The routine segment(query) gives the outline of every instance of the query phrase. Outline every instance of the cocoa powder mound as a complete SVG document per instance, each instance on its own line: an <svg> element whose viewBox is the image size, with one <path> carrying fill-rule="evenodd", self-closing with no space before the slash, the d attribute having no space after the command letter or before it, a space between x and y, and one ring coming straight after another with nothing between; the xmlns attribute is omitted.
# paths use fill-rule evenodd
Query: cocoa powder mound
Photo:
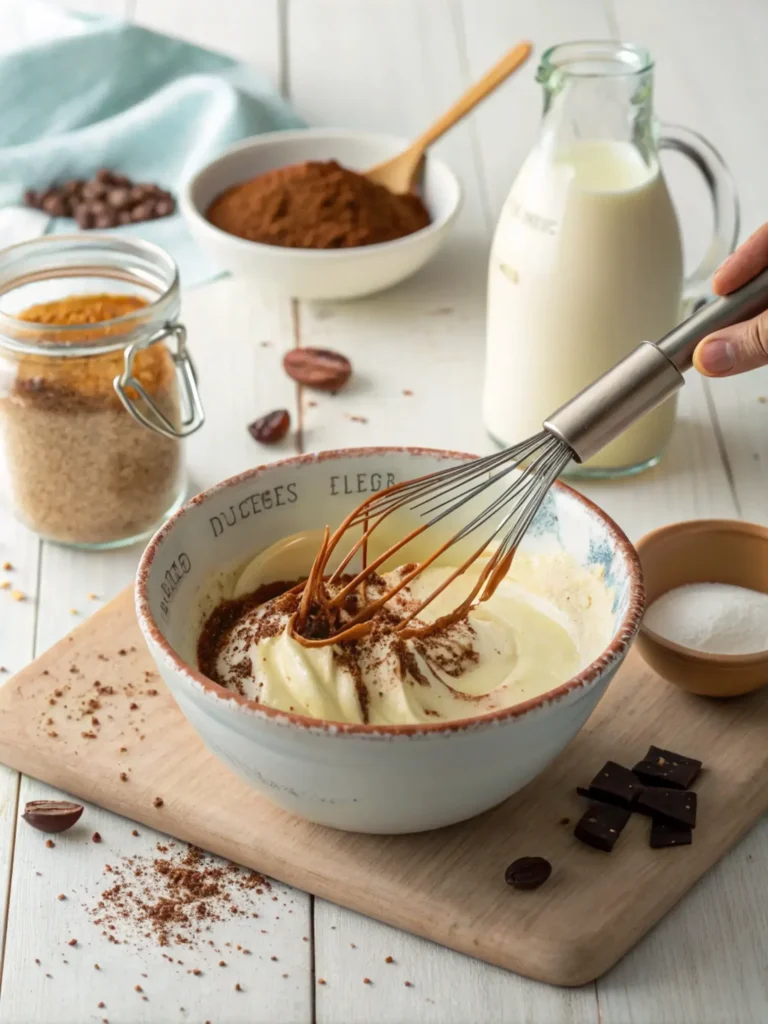
<svg viewBox="0 0 768 1024"><path fill-rule="evenodd" d="M102 928L102 934L115 944L130 943L141 938L154 937L160 946L182 945L194 948L204 944L204 935L210 924L240 916L255 918L260 916L253 907L253 897L263 895L272 886L260 873L243 869L233 864L212 859L195 847L173 848L175 844L157 845L159 857L128 856L105 866L105 872L113 882L88 909L94 924Z"/></svg>
<svg viewBox="0 0 768 1024"><path fill-rule="evenodd" d="M414 193L396 194L333 161L309 161L276 169L228 189L216 198L207 210L207 218L213 225L230 234L252 241L284 247L326 249L364 246L398 239L428 226L431 217L420 197Z"/></svg>

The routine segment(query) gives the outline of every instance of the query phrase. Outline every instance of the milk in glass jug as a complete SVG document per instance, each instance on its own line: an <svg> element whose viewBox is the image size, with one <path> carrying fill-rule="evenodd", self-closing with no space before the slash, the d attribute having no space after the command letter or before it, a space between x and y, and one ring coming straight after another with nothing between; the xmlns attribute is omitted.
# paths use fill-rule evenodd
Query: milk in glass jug
<svg viewBox="0 0 768 1024"><path fill-rule="evenodd" d="M537 76L546 93L540 138L521 169L501 213L493 241L489 268L486 369L483 408L485 426L499 445L507 446L538 432L547 416L645 340L657 341L681 320L691 302L706 293L711 273L734 247L738 231L738 204L730 174L714 147L696 133L678 126L657 127L652 110L653 61L641 47L609 41L566 43L545 52ZM659 163L659 149L675 149L689 157L701 171L710 190L714 207L714 233L700 267L684 281L679 223ZM638 422L585 465L572 465L572 475L613 476L640 471L658 462L671 436L675 418L674 397Z"/></svg>

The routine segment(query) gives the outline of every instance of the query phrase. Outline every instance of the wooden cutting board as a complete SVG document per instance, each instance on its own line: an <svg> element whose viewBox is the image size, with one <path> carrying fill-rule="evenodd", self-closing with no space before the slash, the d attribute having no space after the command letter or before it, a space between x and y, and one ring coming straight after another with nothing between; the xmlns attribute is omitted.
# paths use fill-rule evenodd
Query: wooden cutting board
<svg viewBox="0 0 768 1024"><path fill-rule="evenodd" d="M207 752L157 675L136 624L130 588L0 688L0 761L78 796L327 899L500 966L557 985L580 985L607 971L728 850L768 806L768 691L728 701L711 701L683 693L656 677L633 651L591 720L550 769L505 804L467 823L423 835L383 837L341 833L293 817L252 792ZM695 786L699 794L699 819L692 846L652 851L648 845L649 819L634 814L611 855L586 847L573 838L573 825L585 808L573 787L587 783L608 757L630 766L652 743L704 760L706 769ZM548 883L536 892L517 892L504 885L504 869L511 860L523 855L544 855L555 867Z"/></svg>

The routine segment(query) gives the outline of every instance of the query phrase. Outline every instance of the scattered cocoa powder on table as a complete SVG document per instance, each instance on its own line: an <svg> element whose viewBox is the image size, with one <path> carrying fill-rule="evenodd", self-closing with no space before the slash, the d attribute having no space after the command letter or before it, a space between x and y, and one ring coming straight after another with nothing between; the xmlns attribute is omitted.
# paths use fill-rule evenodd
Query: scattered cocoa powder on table
<svg viewBox="0 0 768 1024"><path fill-rule="evenodd" d="M215 226L228 233L251 241L285 247L323 249L357 247L395 240L424 228L430 223L430 216L420 197L413 193L397 194L332 161L309 161L281 167L229 188L215 199L207 211L207 219Z"/></svg>
<svg viewBox="0 0 768 1024"><path fill-rule="evenodd" d="M102 928L102 934L115 944L130 943L152 935L160 946L182 945L189 948L206 945L205 935L211 923L242 917L258 918L259 914L254 908L254 897L263 896L272 886L262 875L207 856L195 846L169 851L169 847L158 844L158 853L169 854L155 857L126 856L108 865L111 884L88 909L93 923Z"/></svg>

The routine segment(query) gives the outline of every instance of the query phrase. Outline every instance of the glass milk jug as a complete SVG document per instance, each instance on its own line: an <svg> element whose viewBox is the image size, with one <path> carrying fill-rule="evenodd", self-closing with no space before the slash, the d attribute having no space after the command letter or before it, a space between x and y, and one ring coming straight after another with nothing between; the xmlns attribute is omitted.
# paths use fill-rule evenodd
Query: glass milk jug
<svg viewBox="0 0 768 1024"><path fill-rule="evenodd" d="M545 89L544 116L540 138L523 165L502 210L493 241L489 268L486 371L483 404L484 424L494 440L505 447L539 431L544 418L645 340L657 341L684 317L687 305L706 294L710 274L734 247L738 231L738 205L730 174L714 148L697 134L677 126L664 126L658 135L652 109L653 64L648 53L639 47L609 41L569 43L553 47L544 54L537 78ZM684 281L678 220L658 160L659 149L672 148L688 156L701 171L710 190L714 208L714 232L703 261L690 278ZM673 432L676 399L672 399L642 419L583 466L572 464L572 475L608 477L638 472L658 462Z"/></svg>

